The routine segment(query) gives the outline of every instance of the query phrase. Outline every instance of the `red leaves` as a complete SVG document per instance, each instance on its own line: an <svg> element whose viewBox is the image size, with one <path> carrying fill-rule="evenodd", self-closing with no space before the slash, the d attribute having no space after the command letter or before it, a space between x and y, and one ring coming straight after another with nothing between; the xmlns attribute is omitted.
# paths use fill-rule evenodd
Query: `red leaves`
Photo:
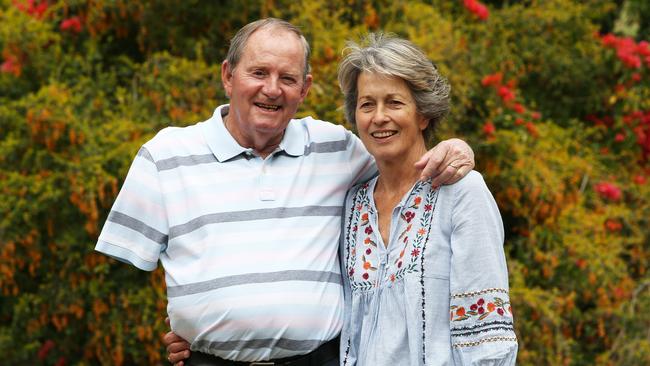
<svg viewBox="0 0 650 366"><path fill-rule="evenodd" d="M472 13L481 20L486 20L489 16L489 11L486 6L478 1L474 0L464 0L463 3L466 9Z"/></svg>
<svg viewBox="0 0 650 366"><path fill-rule="evenodd" d="M600 38L602 43L607 48L615 49L617 58L622 62L625 67L632 69L637 69L641 68L643 61L650 67L650 49L647 41L642 41L637 44L631 37L617 37L612 34L606 34Z"/></svg>
<svg viewBox="0 0 650 366"><path fill-rule="evenodd" d="M514 93L508 86L504 85L498 88L497 92L498 94L505 103L507 103L511 101L515 98L515 94Z"/></svg>
<svg viewBox="0 0 650 366"><path fill-rule="evenodd" d="M63 20L61 23L60 28L63 31L68 31L74 33L80 33L82 29L81 19L77 16L75 16Z"/></svg>
<svg viewBox="0 0 650 366"><path fill-rule="evenodd" d="M634 178L634 183L638 185L642 185L646 184L647 180L645 176L641 175L636 175Z"/></svg>
<svg viewBox="0 0 650 366"><path fill-rule="evenodd" d="M42 345L39 350L37 354L38 359L42 361L45 360L49 352L53 349L55 345L54 341L47 339Z"/></svg>
<svg viewBox="0 0 650 366"><path fill-rule="evenodd" d="M617 232L621 230L622 226L621 222L615 219L607 219L604 224L606 229L611 232Z"/></svg>
<svg viewBox="0 0 650 366"><path fill-rule="evenodd" d="M0 66L0 72L12 74L18 78L21 74L22 70L22 66L17 57L13 55L7 55L4 62Z"/></svg>
<svg viewBox="0 0 650 366"><path fill-rule="evenodd" d="M41 19L46 11L48 7L47 1L41 1L37 2L33 0L29 0L23 1L14 0L13 3L15 7L27 14L37 19Z"/></svg>
<svg viewBox="0 0 650 366"><path fill-rule="evenodd" d="M619 187L612 183L608 182L601 182L594 185L595 191L604 199L612 201L619 201L622 197L622 193Z"/></svg>
<svg viewBox="0 0 650 366"><path fill-rule="evenodd" d="M483 128L483 132L489 137L493 136L496 130L495 126L494 125L491 121L487 121L484 125Z"/></svg>
<svg viewBox="0 0 650 366"><path fill-rule="evenodd" d="M522 104L514 101L517 99L514 89L516 86L516 80L510 80L504 83L503 72L496 72L496 73L485 75L480 82L483 87L490 87L494 89L505 106L515 112L516 114L523 115L529 114L529 118L536 120L541 118L541 114L536 111L530 111ZM534 123L529 121L527 122L521 117L516 117L514 121L514 125L524 125L528 133L533 137L538 137L539 135L537 128ZM483 133L489 138L493 137L496 127L492 121L487 121L483 126Z"/></svg>
<svg viewBox="0 0 650 366"><path fill-rule="evenodd" d="M497 86L502 84L503 74L500 72L498 72L493 74L487 75L482 79L481 83L483 87L493 86Z"/></svg>

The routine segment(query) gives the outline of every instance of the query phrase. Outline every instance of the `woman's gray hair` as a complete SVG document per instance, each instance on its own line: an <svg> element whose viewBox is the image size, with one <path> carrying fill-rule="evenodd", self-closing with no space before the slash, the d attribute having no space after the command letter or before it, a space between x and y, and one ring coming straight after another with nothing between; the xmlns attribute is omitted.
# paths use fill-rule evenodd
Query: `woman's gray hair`
<svg viewBox="0 0 650 366"><path fill-rule="evenodd" d="M344 106L346 118L351 124L355 124L355 111L357 106L358 90L357 81L360 74L364 71L402 78L409 87L415 102L418 114L429 120L429 125L423 132L426 140L430 138L436 125L450 111L450 86L445 78L439 74L437 68L426 56L422 50L407 40L380 33L369 33L360 44L348 41L346 49L347 53L339 65L338 76L338 81L344 96Z"/></svg>
<svg viewBox="0 0 650 366"><path fill-rule="evenodd" d="M309 61L311 51L308 43L300 29L287 21L275 18L265 18L247 24L238 31L233 37L230 42L230 46L226 58L231 70L235 68L239 62L247 42L251 35L257 31L264 28L278 28L292 32L298 36L304 48L304 67L303 80L309 74L311 69Z"/></svg>

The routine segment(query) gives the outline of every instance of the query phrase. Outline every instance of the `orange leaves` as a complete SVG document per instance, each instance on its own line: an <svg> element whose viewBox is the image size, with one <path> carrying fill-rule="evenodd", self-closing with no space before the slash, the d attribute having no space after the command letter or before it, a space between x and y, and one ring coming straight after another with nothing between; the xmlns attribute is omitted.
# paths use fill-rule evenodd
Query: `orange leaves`
<svg viewBox="0 0 650 366"><path fill-rule="evenodd" d="M72 191L69 198L70 202L82 213L86 216L87 220L84 226L87 233L93 236L97 235L98 231L98 224L99 212L97 202L97 195L93 192L87 192L85 186L81 183L82 179L78 178L77 175L69 174L70 187ZM104 187L100 187L101 190Z"/></svg>
<svg viewBox="0 0 650 366"><path fill-rule="evenodd" d="M92 312L96 319L100 319L102 315L103 314L108 313L108 305L102 300L97 298L93 300L92 308Z"/></svg>
<svg viewBox="0 0 650 366"><path fill-rule="evenodd" d="M364 19L364 23L367 27L368 29L373 30L378 28L380 24L380 21L379 16L377 12L370 4L366 5L366 11Z"/></svg>

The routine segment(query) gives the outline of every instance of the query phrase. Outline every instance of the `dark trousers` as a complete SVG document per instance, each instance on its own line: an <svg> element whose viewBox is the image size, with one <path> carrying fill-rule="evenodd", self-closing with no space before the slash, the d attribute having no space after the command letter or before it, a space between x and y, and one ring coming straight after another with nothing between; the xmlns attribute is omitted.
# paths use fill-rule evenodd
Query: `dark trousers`
<svg viewBox="0 0 650 366"><path fill-rule="evenodd" d="M325 343L315 350L307 354L274 360L262 361L257 362L261 365L275 365L298 366L339 366L339 337L337 337ZM247 362L226 360L212 355L192 350L190 358L184 361L185 365L192 366L234 366L255 365L255 362Z"/></svg>

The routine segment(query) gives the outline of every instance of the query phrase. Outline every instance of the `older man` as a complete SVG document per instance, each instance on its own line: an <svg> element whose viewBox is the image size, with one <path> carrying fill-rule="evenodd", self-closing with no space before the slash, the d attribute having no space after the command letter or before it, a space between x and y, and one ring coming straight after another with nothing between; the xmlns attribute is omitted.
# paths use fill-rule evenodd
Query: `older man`
<svg viewBox="0 0 650 366"><path fill-rule="evenodd" d="M340 330L342 319L342 294L337 249L341 220L341 207L347 188L376 174L374 162L358 139L343 127L310 118L292 119L313 82L309 70L309 46L299 30L289 23L276 19L265 19L245 25L234 37L226 59L222 65L222 81L231 104L218 107L210 119L185 128L166 128L143 146L136 157L99 238L95 249L145 270L154 270L160 259L166 274L169 319L174 333L167 334L165 342L188 345L177 341L179 336L191 342L192 354L189 364L230 365L254 364L261 361L295 365L337 364L338 346L334 341ZM422 175L443 172L434 178L440 183L459 179L473 167L472 152L467 145L457 140L439 145L423 157L420 168L429 161ZM182 351L169 358L173 362L186 355Z"/></svg>

